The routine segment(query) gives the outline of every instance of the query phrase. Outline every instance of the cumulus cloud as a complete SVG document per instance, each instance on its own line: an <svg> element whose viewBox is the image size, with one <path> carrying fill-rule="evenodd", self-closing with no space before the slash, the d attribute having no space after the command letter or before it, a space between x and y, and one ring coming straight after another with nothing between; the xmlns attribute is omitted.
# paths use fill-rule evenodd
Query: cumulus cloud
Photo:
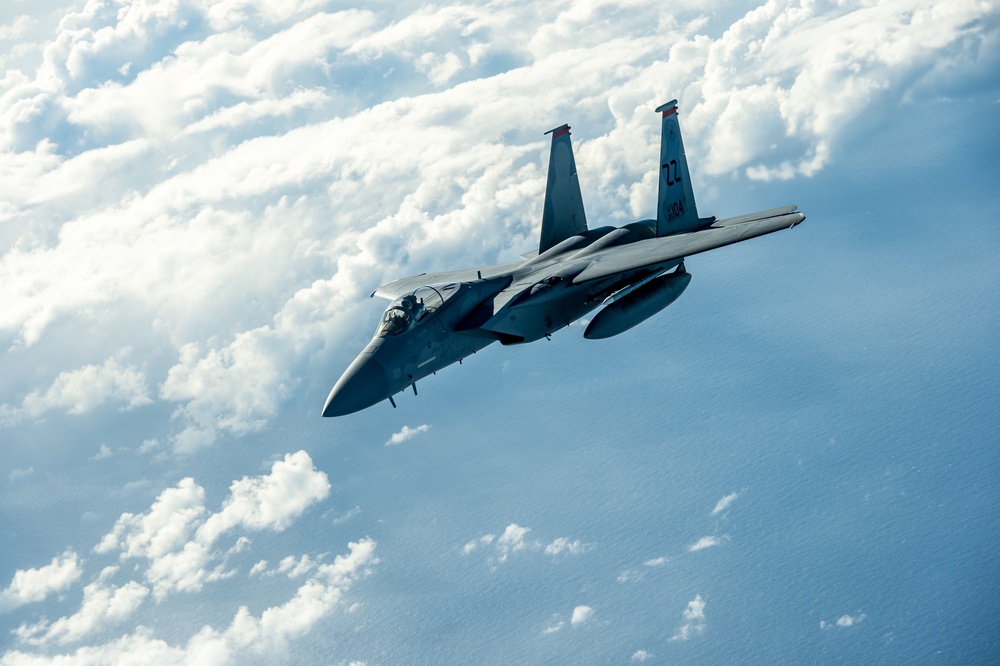
<svg viewBox="0 0 1000 666"><path fill-rule="evenodd" d="M65 590L78 580L82 574L82 567L78 556L73 550L68 550L60 556L54 557L50 563L42 567L16 571L9 585L0 595L0 611L8 610L29 603L42 601L50 595Z"/></svg>
<svg viewBox="0 0 1000 666"><path fill-rule="evenodd" d="M468 542L463 547L462 552L466 555L474 551L481 546L487 546L493 543L497 536L493 534L487 534Z"/></svg>
<svg viewBox="0 0 1000 666"><path fill-rule="evenodd" d="M836 623L838 627L851 627L865 619L865 615L861 614L854 616L845 614L839 618Z"/></svg>
<svg viewBox="0 0 1000 666"><path fill-rule="evenodd" d="M573 540L567 537L559 537L547 544L537 540L529 540L528 535L532 528L523 527L515 523L510 523L501 534L485 534L466 543L462 549L463 554L467 555L481 548L489 548L491 554L488 561L495 564L506 562L511 555L523 552L541 552L552 557L580 555L588 550L589 546L578 540Z"/></svg>
<svg viewBox="0 0 1000 666"><path fill-rule="evenodd" d="M119 663L132 660L145 663L242 662L249 656L280 655L290 641L310 631L315 624L337 606L350 585L376 565L375 542L369 538L348 544L349 553L336 556L332 562L306 554L283 558L273 572L301 581L290 598L255 615L245 607L239 608L228 627L205 625L184 643L169 644L141 626L103 645L81 647L69 654L54 654L55 646L77 643L111 631L130 620L150 596L160 602L172 592L200 590L204 584L236 574L227 559L251 548L250 538L241 534L227 548L221 543L226 535L236 531L284 530L309 507L327 496L330 486L325 474L315 469L307 453L297 452L274 462L269 473L235 480L219 510L211 513L205 506L205 491L189 477L160 493L146 513L122 515L94 549L97 554L116 554L121 562L135 561L135 567L107 566L85 588L77 611L54 620L42 619L19 626L14 633L23 647L34 646L43 652L8 651L3 663L44 663L65 660L82 663ZM18 571L1 597L4 609L41 599L67 588L81 577L82 567L76 552L68 551L43 568ZM258 560L248 575L267 573L267 560ZM123 571L132 571L138 579L112 582Z"/></svg>
<svg viewBox="0 0 1000 666"><path fill-rule="evenodd" d="M496 547L499 554L498 558L500 562L505 562L510 554L525 550L531 546L524 540L531 528L522 527L512 522L499 537L496 542Z"/></svg>
<svg viewBox="0 0 1000 666"><path fill-rule="evenodd" d="M369 539L348 543L349 553L338 555L333 563L320 565L286 603L267 608L255 616L244 606L238 610L228 627L220 629L206 624L183 644L171 644L154 636L154 630L141 626L130 633L100 645L81 647L68 654L35 654L13 650L4 655L4 664L85 663L140 663L179 664L204 662L217 664L240 663L266 655L271 659L279 658L290 641L307 633L339 604L352 584L370 572L377 559L374 555L375 542ZM130 591L118 600L97 588L91 598L97 600L89 606L85 603L78 614L52 624L20 629L19 633L35 636L39 631L56 632L50 637L67 642L132 611L135 599L142 596L137 587L125 587Z"/></svg>
<svg viewBox="0 0 1000 666"><path fill-rule="evenodd" d="M615 580L620 583L632 583L640 581L645 577L644 572L638 569L626 569L619 573Z"/></svg>
<svg viewBox="0 0 1000 666"><path fill-rule="evenodd" d="M689 602L683 613L683 622L668 640L671 641L685 641L696 635L703 633L706 627L706 620L704 611L705 607L705 602L700 595L696 595L696 597Z"/></svg>
<svg viewBox="0 0 1000 666"><path fill-rule="evenodd" d="M385 444L385 446L393 446L398 445L411 439L419 434L423 433L430 429L429 425L424 424L414 428L404 425L402 429L398 432L393 434Z"/></svg>
<svg viewBox="0 0 1000 666"><path fill-rule="evenodd" d="M12 40L17 39L24 34L33 22L30 16L26 15L20 15L15 18L11 24L0 26L0 41Z"/></svg>
<svg viewBox="0 0 1000 666"><path fill-rule="evenodd" d="M83 603L75 614L61 618L53 622L42 621L34 625L22 625L16 632L20 640L33 644L41 644L53 641L62 644L78 641L92 633L116 625L131 616L149 594L148 588L132 580L120 587L105 585L101 580L87 585L84 589Z"/></svg>
<svg viewBox="0 0 1000 666"><path fill-rule="evenodd" d="M34 473L34 467L30 467L28 468L16 468L11 471L8 475L8 479L11 481L17 481L26 478L30 476Z"/></svg>
<svg viewBox="0 0 1000 666"><path fill-rule="evenodd" d="M559 632L565 625L565 621L558 619L558 615L557 618L542 631L542 635L548 635Z"/></svg>
<svg viewBox="0 0 1000 666"><path fill-rule="evenodd" d="M348 523L362 513L362 509L359 505L354 507L338 515L331 520L332 525L342 525Z"/></svg>
<svg viewBox="0 0 1000 666"><path fill-rule="evenodd" d="M119 402L123 409L131 409L151 403L144 373L140 368L124 361L131 353L131 349L125 349L115 356L107 359L102 365L88 365L78 369L60 373L46 391L34 390L24 398L20 408L0 404L0 421L14 422L26 418L36 418L52 409L63 409L72 414L85 413L107 402Z"/></svg>
<svg viewBox="0 0 1000 666"><path fill-rule="evenodd" d="M137 450L141 454L146 454L154 452L160 448L160 441L154 438L149 438L151 439L146 439L142 442Z"/></svg>
<svg viewBox="0 0 1000 666"><path fill-rule="evenodd" d="M640 581L644 579L646 575L646 569L662 567L671 561L669 557L663 556L649 559L643 562L643 568L629 568L621 571L617 577L618 583L632 583Z"/></svg>
<svg viewBox="0 0 1000 666"><path fill-rule="evenodd" d="M720 545L729 538L726 536L719 537L713 536L706 536L701 538L696 542L688 547L688 552L695 552Z"/></svg>
<svg viewBox="0 0 1000 666"><path fill-rule="evenodd" d="M141 559L149 562L145 576L158 600L175 591L198 591L206 583L231 575L224 562L219 562L214 546L223 535L234 529L282 531L310 506L326 497L331 487L326 473L316 470L308 453L300 451L274 463L269 474L234 481L230 487L230 493L219 512L210 513L205 506L205 491L190 478L183 479L176 487L164 490L145 514L125 513L117 520L113 530L104 537L95 549L98 553L118 552L121 559Z"/></svg>
<svg viewBox="0 0 1000 666"><path fill-rule="evenodd" d="M727 510L738 497L739 496L737 492L733 492L726 495L717 502L710 515L715 516Z"/></svg>
<svg viewBox="0 0 1000 666"><path fill-rule="evenodd" d="M560 537L544 547L544 553L548 555L555 556L562 554L573 555L584 553L587 547L581 541L577 540L572 541L565 537Z"/></svg>
<svg viewBox="0 0 1000 666"><path fill-rule="evenodd" d="M849 628L855 626L866 619L866 615L863 613L859 613L855 615L844 614L832 622L822 621L820 623L820 629L830 629L835 627L840 629Z"/></svg>
<svg viewBox="0 0 1000 666"><path fill-rule="evenodd" d="M585 605L581 605L574 608L571 619L571 625L578 626L587 623L592 619L594 612L593 608Z"/></svg>
<svg viewBox="0 0 1000 666"><path fill-rule="evenodd" d="M277 572L286 574L290 578L296 578L311 572L318 565L306 553L297 558L290 555L281 560L277 568Z"/></svg>
<svg viewBox="0 0 1000 666"><path fill-rule="evenodd" d="M578 627L587 623L592 620L595 611L590 606L580 605L574 608L570 616L569 624L573 627ZM550 635L559 632L568 624L562 617L560 613L554 614L548 625L542 631L542 635Z"/></svg>
<svg viewBox="0 0 1000 666"><path fill-rule="evenodd" d="M655 655L648 651L640 649L635 652L631 657L631 661L641 663L649 660L655 657Z"/></svg>

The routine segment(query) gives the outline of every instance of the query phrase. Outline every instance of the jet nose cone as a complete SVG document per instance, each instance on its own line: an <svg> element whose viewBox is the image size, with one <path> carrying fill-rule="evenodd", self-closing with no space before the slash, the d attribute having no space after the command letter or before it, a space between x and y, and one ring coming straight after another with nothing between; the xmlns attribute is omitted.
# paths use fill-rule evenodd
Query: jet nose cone
<svg viewBox="0 0 1000 666"><path fill-rule="evenodd" d="M326 401L322 415L326 417L340 416L359 411L387 398L389 394L388 376L383 366L369 354L361 354L349 367L333 388Z"/></svg>

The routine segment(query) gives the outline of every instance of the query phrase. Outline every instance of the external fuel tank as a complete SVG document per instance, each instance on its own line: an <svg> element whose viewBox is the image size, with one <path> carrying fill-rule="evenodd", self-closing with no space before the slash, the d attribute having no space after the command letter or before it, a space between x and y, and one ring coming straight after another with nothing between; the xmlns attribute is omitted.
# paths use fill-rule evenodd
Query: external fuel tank
<svg viewBox="0 0 1000 666"><path fill-rule="evenodd" d="M684 271L669 273L652 280L605 307L596 315L585 330L584 337L590 339L601 339L611 337L627 330L646 320L675 301L687 287L691 280L691 274Z"/></svg>

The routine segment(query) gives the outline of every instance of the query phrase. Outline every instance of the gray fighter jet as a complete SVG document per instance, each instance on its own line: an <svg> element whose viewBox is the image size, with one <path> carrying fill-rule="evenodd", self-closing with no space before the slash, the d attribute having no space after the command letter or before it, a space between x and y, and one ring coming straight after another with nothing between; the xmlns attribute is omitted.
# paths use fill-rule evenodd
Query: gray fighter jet
<svg viewBox="0 0 1000 666"><path fill-rule="evenodd" d="M520 261L471 269L415 275L380 286L372 295L391 300L372 339L344 373L330 393L322 412L326 418L354 413L386 399L395 407L393 396L411 386L415 395L417 381L496 342L507 345L531 342L548 336L601 306L583 333L587 339L605 338L624 332L668 306L686 289L692 277L684 268L685 257L797 225L806 218L794 205L720 220L698 216L674 100L656 109L662 116L657 218L637 221L619 228L587 226L568 125L551 130L551 147L539 246Z"/></svg>

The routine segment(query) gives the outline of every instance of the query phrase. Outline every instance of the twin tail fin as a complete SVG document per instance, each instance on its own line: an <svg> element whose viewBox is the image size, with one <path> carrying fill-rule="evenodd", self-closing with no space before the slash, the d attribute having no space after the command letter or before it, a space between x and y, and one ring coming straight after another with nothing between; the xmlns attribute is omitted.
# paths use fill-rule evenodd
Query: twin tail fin
<svg viewBox="0 0 1000 666"><path fill-rule="evenodd" d="M577 171L570 138L570 126L564 125L545 133L552 136L548 173L543 210L542 226L538 252L542 253L564 240L587 231L587 224Z"/></svg>
<svg viewBox="0 0 1000 666"><path fill-rule="evenodd" d="M661 116L661 139L656 224L656 235L661 237L698 230L711 225L716 218L699 218L678 120L677 100L673 100L655 109ZM548 132L552 137L538 253L542 253L568 238L585 232L588 228L568 125L563 125Z"/></svg>
<svg viewBox="0 0 1000 666"><path fill-rule="evenodd" d="M714 218L699 218L678 120L677 100L673 100L655 109L662 117L656 226L658 237L693 231L707 226L713 222Z"/></svg>

